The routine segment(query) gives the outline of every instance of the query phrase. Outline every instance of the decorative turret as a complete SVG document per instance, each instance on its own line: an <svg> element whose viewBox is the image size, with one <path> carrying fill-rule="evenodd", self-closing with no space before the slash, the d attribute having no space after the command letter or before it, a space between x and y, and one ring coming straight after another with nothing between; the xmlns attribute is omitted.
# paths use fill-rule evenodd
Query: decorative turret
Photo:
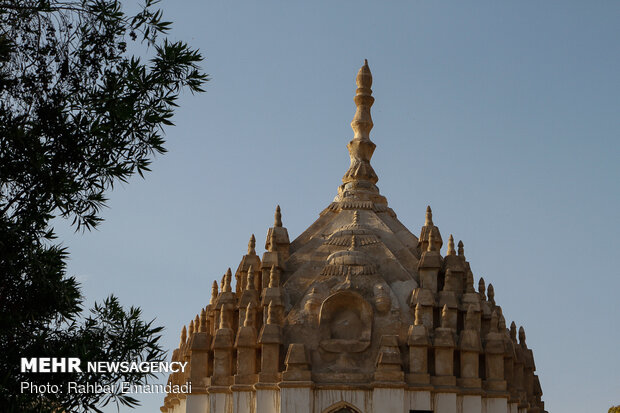
<svg viewBox="0 0 620 413"><path fill-rule="evenodd" d="M441 327L435 328L435 336L433 342L433 346L435 350L435 375L431 377L431 383L435 385L446 386L456 386L456 378L454 375L454 350L456 346L454 338L454 333L451 327L450 312L447 305L444 305L441 314Z"/></svg>
<svg viewBox="0 0 620 413"><path fill-rule="evenodd" d="M288 258L290 254L290 245L289 236L286 228L282 224L282 216L280 206L278 205L275 213L274 226L268 230L265 246L266 252L263 254L261 270L262 276L262 288L267 288L269 283L270 270L274 265L279 272L284 271L285 267L284 263Z"/></svg>
<svg viewBox="0 0 620 413"><path fill-rule="evenodd" d="M409 347L409 374L407 374L407 382L411 384L430 384L430 376L428 372L428 349L431 345L427 329L423 321L422 308L421 304L417 304L415 308L415 318L414 325L409 327L407 343ZM432 317L431 324L432 326Z"/></svg>
<svg viewBox="0 0 620 413"><path fill-rule="evenodd" d="M461 332L459 341L460 357L460 379L458 379L458 385L467 388L481 388L482 382L479 375L479 354L482 350L479 329L479 323L477 319L476 310L473 304L467 310L464 324L464 328Z"/></svg>
<svg viewBox="0 0 620 413"><path fill-rule="evenodd" d="M256 240L254 234L252 234L248 243L248 250L247 254L243 256L241 261L235 273L236 285L236 295L240 296L247 284L247 278L248 270L251 266L253 269L257 289L261 287L260 279L261 275L259 271L261 267L261 261L257 254L255 249L256 245Z"/></svg>

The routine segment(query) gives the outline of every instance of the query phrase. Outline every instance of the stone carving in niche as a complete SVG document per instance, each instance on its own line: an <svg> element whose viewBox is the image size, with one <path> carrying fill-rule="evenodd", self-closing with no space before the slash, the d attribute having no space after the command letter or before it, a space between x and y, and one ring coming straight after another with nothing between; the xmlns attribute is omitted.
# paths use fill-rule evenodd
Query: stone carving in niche
<svg viewBox="0 0 620 413"><path fill-rule="evenodd" d="M338 353L345 352L349 353L362 352L369 347L371 338L373 315L372 306L360 295L352 291L338 291L325 299L321 306L319 317L320 346L326 351Z"/></svg>

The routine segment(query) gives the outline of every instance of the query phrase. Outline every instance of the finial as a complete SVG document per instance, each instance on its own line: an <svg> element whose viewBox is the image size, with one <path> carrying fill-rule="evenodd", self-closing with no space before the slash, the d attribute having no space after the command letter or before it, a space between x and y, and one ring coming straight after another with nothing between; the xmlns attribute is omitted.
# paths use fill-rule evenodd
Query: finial
<svg viewBox="0 0 620 413"><path fill-rule="evenodd" d="M415 311L414 315L415 315L414 325L423 325L422 316L422 307L420 303L421 302L418 302L415 307Z"/></svg>
<svg viewBox="0 0 620 413"><path fill-rule="evenodd" d="M270 271L269 288L274 288L278 287L280 283L279 276L279 271L277 270L275 265L272 265Z"/></svg>
<svg viewBox="0 0 620 413"><path fill-rule="evenodd" d="M519 329L519 343L522 345L520 346L526 347L526 337L525 332L523 326L520 326Z"/></svg>
<svg viewBox="0 0 620 413"><path fill-rule="evenodd" d="M189 336L191 337L194 332L194 320L191 320L189 324L188 333Z"/></svg>
<svg viewBox="0 0 620 413"><path fill-rule="evenodd" d="M206 311L204 308L201 310L200 317L199 332L207 332L207 318Z"/></svg>
<svg viewBox="0 0 620 413"><path fill-rule="evenodd" d="M268 307L267 324L274 324L276 323L276 319L275 308L273 304L273 301L270 301Z"/></svg>
<svg viewBox="0 0 620 413"><path fill-rule="evenodd" d="M254 276L254 272L253 267L251 264L248 269L247 275L246 290L255 290Z"/></svg>
<svg viewBox="0 0 620 413"><path fill-rule="evenodd" d="M212 305L214 305L217 299L218 293L218 286L217 281L214 280L213 282L212 289L212 293L210 303Z"/></svg>
<svg viewBox="0 0 620 413"><path fill-rule="evenodd" d="M353 224L357 225L358 223L359 225L359 217L360 219L359 211L355 210L353 214Z"/></svg>
<svg viewBox="0 0 620 413"><path fill-rule="evenodd" d="M496 333L498 332L498 315L496 310L495 309L492 313L490 323L490 331Z"/></svg>
<svg viewBox="0 0 620 413"><path fill-rule="evenodd" d="M465 329L468 330L475 330L476 323L475 310L473 304L470 304L467 311L465 321Z"/></svg>
<svg viewBox="0 0 620 413"><path fill-rule="evenodd" d="M187 339L187 330L185 324L182 329L180 337L180 341L179 348L183 346L186 343Z"/></svg>
<svg viewBox="0 0 620 413"><path fill-rule="evenodd" d="M224 276L224 284L222 288L222 292L230 292L232 291L231 284L232 276L232 272L230 268L228 268L227 271Z"/></svg>
<svg viewBox="0 0 620 413"><path fill-rule="evenodd" d="M428 205L426 209L425 220L425 226L433 226L432 213L432 211L430 205Z"/></svg>
<svg viewBox="0 0 620 413"><path fill-rule="evenodd" d="M256 241L254 234L252 234L248 244L248 255L255 255L256 253L255 249Z"/></svg>
<svg viewBox="0 0 620 413"><path fill-rule="evenodd" d="M441 314L441 327L443 328L447 328L449 327L448 318L448 309L447 304L444 304Z"/></svg>
<svg viewBox="0 0 620 413"><path fill-rule="evenodd" d="M462 241L460 240L458 244L458 256L463 257L464 257L464 245Z"/></svg>
<svg viewBox="0 0 620 413"><path fill-rule="evenodd" d="M194 321L194 332L198 332L200 327L200 319L198 314L196 314Z"/></svg>
<svg viewBox="0 0 620 413"><path fill-rule="evenodd" d="M479 292L480 295L482 300L486 300L485 289L485 282L483 278L481 277L478 284Z"/></svg>
<svg viewBox="0 0 620 413"><path fill-rule="evenodd" d="M356 111L350 127L354 130L354 138L347 146L350 155L351 163L349 168L342 179L344 184L354 181L370 181L373 185L378 181L378 177L370 164L370 160L376 146L368 137L373 125L370 109L374 102L371 89L372 83L372 75L366 60L364 64L360 69L356 78L357 89L355 99Z"/></svg>
<svg viewBox="0 0 620 413"><path fill-rule="evenodd" d="M451 255L456 255L454 241L452 234L449 236L448 247L446 255L450 256Z"/></svg>
<svg viewBox="0 0 620 413"><path fill-rule="evenodd" d="M248 327L254 325L253 318L254 320L254 302L250 301L246 309L245 319L244 322L244 326Z"/></svg>
<svg viewBox="0 0 620 413"><path fill-rule="evenodd" d="M276 250L276 238L275 231L271 230L270 234L269 235L269 246L268 251L271 252L275 252Z"/></svg>
<svg viewBox="0 0 620 413"><path fill-rule="evenodd" d="M489 301L491 304L495 304L494 295L494 288L491 282L489 285L487 291Z"/></svg>
<svg viewBox="0 0 620 413"><path fill-rule="evenodd" d="M517 338L517 330L516 325L514 321L512 321L510 327L510 336L513 341L516 342Z"/></svg>
<svg viewBox="0 0 620 413"><path fill-rule="evenodd" d="M470 271L472 270L468 270L466 276L466 293L475 293L474 284L474 280L473 273Z"/></svg>
<svg viewBox="0 0 620 413"><path fill-rule="evenodd" d="M277 205L275 213L274 227L282 227L282 222L281 209L279 205Z"/></svg>

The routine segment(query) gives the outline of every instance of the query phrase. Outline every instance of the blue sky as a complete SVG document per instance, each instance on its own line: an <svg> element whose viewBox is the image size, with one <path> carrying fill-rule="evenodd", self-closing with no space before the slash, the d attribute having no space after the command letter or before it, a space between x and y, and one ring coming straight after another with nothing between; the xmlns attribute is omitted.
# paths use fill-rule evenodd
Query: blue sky
<svg viewBox="0 0 620 413"><path fill-rule="evenodd" d="M300 234L332 200L349 162L346 144L353 136L349 125L354 113L355 75L366 57L374 76L373 139L377 146L372 163L379 176L378 186L405 225L417 235L428 203L445 240L451 233L463 242L475 276L492 283L507 320L524 326L529 346L533 349L548 411L570 413L603 411L620 402L620 351L618 236L620 229L620 3L611 1L433 2L297 2L163 1L164 16L175 23L170 37L188 41L206 56L205 69L212 76L205 94L183 96L175 119L176 127L167 129L169 154L158 157L149 176L115 188L99 231L74 235L64 222L57 227L71 252L69 273L81 279L88 304L116 293L124 304L141 306L146 317L166 326L163 343L171 349L177 345L180 330L209 300L211 283L229 267L236 268L253 232L261 253L276 203L280 204L291 239ZM144 407L136 411L157 411L162 396L143 397Z"/></svg>

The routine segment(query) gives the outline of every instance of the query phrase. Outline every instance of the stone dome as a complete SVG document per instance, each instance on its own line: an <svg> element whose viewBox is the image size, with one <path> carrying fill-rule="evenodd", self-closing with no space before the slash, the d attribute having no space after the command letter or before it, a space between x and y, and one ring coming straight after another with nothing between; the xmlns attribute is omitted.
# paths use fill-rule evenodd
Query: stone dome
<svg viewBox="0 0 620 413"><path fill-rule="evenodd" d="M226 272L219 287L214 281L211 300L183 332L179 346L173 353L172 359L189 361L189 372L172 374L169 383L193 382L191 396L170 392L161 411L170 413L189 406L189 398L206 406L202 411L328 412L340 406L347 411L409 411L513 413L544 413L541 388L535 369L533 354L526 344L522 327L518 338L514 321L508 329L501 307L496 303L494 287L480 279L476 292L472 269L465 255L462 241L456 249L451 235L445 256L440 255L443 241L429 206L418 238L401 223L376 185L379 178L369 162L376 147L369 137L373 124L369 108L373 105L371 72L366 62L357 75L356 111L351 125L355 135L347 146L351 161L334 200L305 231L290 243L287 229L283 225L280 207L276 208L274 224L267 232L263 257L256 255L254 234L234 275L236 283L233 291L231 269Z"/></svg>

